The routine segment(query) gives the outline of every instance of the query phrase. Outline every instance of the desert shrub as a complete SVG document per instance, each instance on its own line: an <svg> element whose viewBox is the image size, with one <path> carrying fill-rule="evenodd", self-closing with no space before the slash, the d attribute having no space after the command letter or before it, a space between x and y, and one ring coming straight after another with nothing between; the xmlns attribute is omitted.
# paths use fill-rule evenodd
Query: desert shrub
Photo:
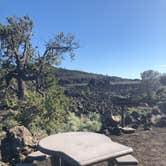
<svg viewBox="0 0 166 166"><path fill-rule="evenodd" d="M53 89L49 89L43 96L37 93L28 92L25 96L25 100L18 108L19 115L17 119L19 122L25 126L30 129L33 134L40 131L46 132L48 134L54 133L63 130L65 124L67 120L69 110L72 102L63 94L63 90L59 88L55 88Z"/></svg>
<svg viewBox="0 0 166 166"><path fill-rule="evenodd" d="M136 112L140 114L141 115L145 115L151 112L152 108L150 107L129 107L127 113L130 114L133 112Z"/></svg>
<svg viewBox="0 0 166 166"><path fill-rule="evenodd" d="M11 109L7 110L6 111L5 109L6 113L1 121L0 126L0 131L2 132L3 127L8 128L14 127L15 126L20 125L19 121L17 120L18 114L18 112Z"/></svg>
<svg viewBox="0 0 166 166"><path fill-rule="evenodd" d="M18 104L18 100L16 94L9 90L10 91L7 91L5 96L1 99L1 105L2 105L10 109L11 109L15 108Z"/></svg>
<svg viewBox="0 0 166 166"><path fill-rule="evenodd" d="M91 131L95 132L100 131L101 127L101 124L100 115L96 113L89 113L88 115L79 117L74 114L76 113L71 113L70 111L68 119L68 124L67 122L64 130L67 131Z"/></svg>
<svg viewBox="0 0 166 166"><path fill-rule="evenodd" d="M5 122L2 127L4 126L8 128L13 127L17 125L23 125L29 129L33 135L40 135L40 133L43 135L49 135L53 133L67 131L99 131L101 127L100 115L96 113L92 112L85 115L77 116L71 111L75 110L75 102L64 95L63 89L54 86L54 87L47 90L43 95L27 90L25 94L25 100L21 102L18 101L16 96L13 96L13 101L8 97L5 99L7 106L14 109L14 111L12 110L8 114L7 118Z"/></svg>
<svg viewBox="0 0 166 166"><path fill-rule="evenodd" d="M88 118L86 119L85 128L86 128L91 131L99 131L101 128L101 124L102 126L101 121L100 114L94 112L90 112L88 115Z"/></svg>

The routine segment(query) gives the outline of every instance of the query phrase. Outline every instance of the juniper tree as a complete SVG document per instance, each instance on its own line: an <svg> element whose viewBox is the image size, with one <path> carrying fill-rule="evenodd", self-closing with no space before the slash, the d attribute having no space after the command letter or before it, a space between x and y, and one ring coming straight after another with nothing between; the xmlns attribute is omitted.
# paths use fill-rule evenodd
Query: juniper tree
<svg viewBox="0 0 166 166"><path fill-rule="evenodd" d="M1 69L5 69L5 75L1 79L1 81L5 80L5 93L11 83L12 79L15 79L17 85L16 92L19 100L24 100L24 95L27 81L32 81L35 85L37 91L40 91L40 81L43 71L46 66L54 66L59 65L66 54L73 58L75 54L74 50L78 48L78 43L74 41L74 36L71 34L67 34L61 33L57 35L46 43L45 47L45 51L40 55L38 47L33 46L31 39L33 35L32 31L33 29L33 21L27 16L22 17L7 17L7 25L1 24L0 22L0 61Z"/></svg>
<svg viewBox="0 0 166 166"><path fill-rule="evenodd" d="M141 84L144 92L145 92L148 99L152 99L154 94L155 94L160 87L160 73L156 71L150 70L146 70L148 71L143 71L145 72L141 73L141 79L142 77Z"/></svg>

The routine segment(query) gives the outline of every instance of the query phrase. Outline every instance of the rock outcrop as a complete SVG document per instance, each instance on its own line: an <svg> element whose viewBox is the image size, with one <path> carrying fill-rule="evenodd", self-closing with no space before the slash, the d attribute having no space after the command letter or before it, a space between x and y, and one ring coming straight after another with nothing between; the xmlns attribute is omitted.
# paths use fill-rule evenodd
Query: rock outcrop
<svg viewBox="0 0 166 166"><path fill-rule="evenodd" d="M28 129L23 126L16 126L6 131L6 136L1 142L1 147L2 161L6 162L15 163L19 162L24 160L28 154L34 151L35 146L32 135Z"/></svg>

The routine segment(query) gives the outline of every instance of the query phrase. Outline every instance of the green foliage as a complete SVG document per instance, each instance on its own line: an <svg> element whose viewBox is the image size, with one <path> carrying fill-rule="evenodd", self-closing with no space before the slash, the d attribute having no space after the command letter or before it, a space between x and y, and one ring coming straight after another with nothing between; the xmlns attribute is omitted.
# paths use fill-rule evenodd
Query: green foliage
<svg viewBox="0 0 166 166"><path fill-rule="evenodd" d="M53 133L67 131L93 131L95 132L100 131L101 125L100 115L96 113L90 112L87 116L83 115L80 117L76 116L76 114L69 111L74 109L75 107L74 102L66 97L63 93L63 89L56 87L53 88L48 90L43 96L37 93L33 93L29 91L25 94L25 98L24 102L21 102L17 101L15 107L16 111L11 110L8 114L7 118L3 126L8 127L8 128L13 127L17 125L23 125L29 129L33 134L34 135L41 133L45 135L47 134L49 135ZM13 104L9 103L9 106L13 106Z"/></svg>
<svg viewBox="0 0 166 166"><path fill-rule="evenodd" d="M7 25L0 24L0 70L3 71L0 79L1 83L0 91L6 95L1 104L13 109L14 111L8 115L5 126L12 127L19 124L23 125L31 130L33 134L41 131L47 134L49 134L66 130L82 130L99 131L101 126L99 114L92 113L80 118L69 112L74 106L73 102L65 96L62 89L56 86L56 78L54 70L51 69L61 63L61 62L67 54L73 59L75 54L75 50L78 48L78 44L72 34L68 34L60 33L46 43L44 51L41 53L38 47L33 47L31 40L33 36L33 21L27 16L23 17L11 17L7 18ZM76 86L82 86L82 79ZM85 87L88 84L84 84Z"/></svg>
<svg viewBox="0 0 166 166"><path fill-rule="evenodd" d="M17 86L15 87L13 92L16 93L19 100L24 100L24 96L26 88L26 83L29 81L34 84L36 92L42 91L46 89L48 85L44 84L45 79L44 79L49 72L47 69L51 66L58 66L67 54L73 59L75 55L75 50L79 47L77 42L75 42L74 35L70 34L70 33L65 35L63 32L60 33L47 42L46 41L45 49L42 54L38 48L39 47L33 47L32 41L33 31L33 21L27 16L22 17L11 17L7 18L7 25L0 24L0 69L5 71L4 75L0 79L1 83L5 84L5 87L2 89L6 88L4 92L10 89L8 88L12 83L12 79L17 80L16 82Z"/></svg>
<svg viewBox="0 0 166 166"><path fill-rule="evenodd" d="M156 71L150 70L146 70L148 71L143 71L145 72L141 73L142 82L141 83L143 92L146 93L147 99L150 101L155 99L156 92L159 88L161 86L160 81L160 73Z"/></svg>
<svg viewBox="0 0 166 166"><path fill-rule="evenodd" d="M96 113L90 112L87 116L83 116L79 117L74 114L75 113L69 113L68 122L65 127L65 130L68 131L91 131L95 132L100 131L101 127L101 124L100 115Z"/></svg>
<svg viewBox="0 0 166 166"><path fill-rule="evenodd" d="M73 108L74 106L72 101L67 98L64 94L62 89L58 87L54 86L55 87L51 88L45 92L43 96L38 93L27 91L25 95L25 100L21 102L16 98L14 105L10 100L10 96L6 103L8 107L12 107L16 111L8 111L7 117L3 123L3 124L2 128L4 126L8 128L13 127L17 125L23 125L29 129L35 135L36 133L40 133L51 134L57 132L63 131L68 119L68 114L69 110Z"/></svg>
<svg viewBox="0 0 166 166"><path fill-rule="evenodd" d="M19 102L17 97L15 93L11 93L10 91L7 91L5 97L0 101L4 104L3 105L7 106L7 107L12 109L16 107L17 107L18 103Z"/></svg>
<svg viewBox="0 0 166 166"><path fill-rule="evenodd" d="M37 132L39 130L44 131L48 134L54 133L63 130L65 122L66 122L68 115L68 111L71 105L69 99L63 94L63 90L59 88L49 89L43 96L39 94L35 93L29 92L25 95L25 100L18 108L19 116L18 121L22 124L29 128L32 132L33 133Z"/></svg>
<svg viewBox="0 0 166 166"><path fill-rule="evenodd" d="M158 101L165 101L166 99L166 86L161 86L156 93Z"/></svg>
<svg viewBox="0 0 166 166"><path fill-rule="evenodd" d="M128 109L127 113L130 114L133 112L138 112L140 114L145 115L151 112L152 108L150 107L128 107Z"/></svg>
<svg viewBox="0 0 166 166"><path fill-rule="evenodd" d="M10 128L21 124L19 122L17 119L18 115L18 112L11 109L9 110L8 111L4 120L3 119L3 123L1 127L3 127Z"/></svg>

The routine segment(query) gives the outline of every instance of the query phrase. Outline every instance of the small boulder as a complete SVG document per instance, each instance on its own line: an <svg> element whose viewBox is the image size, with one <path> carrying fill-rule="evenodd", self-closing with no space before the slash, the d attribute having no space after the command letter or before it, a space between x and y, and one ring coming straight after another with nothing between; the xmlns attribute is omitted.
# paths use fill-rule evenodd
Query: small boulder
<svg viewBox="0 0 166 166"><path fill-rule="evenodd" d="M122 133L121 134L121 129L118 127L109 127L109 131L111 135L121 135Z"/></svg>
<svg viewBox="0 0 166 166"><path fill-rule="evenodd" d="M0 161L0 166L10 166L8 165L10 164L6 163Z"/></svg>
<svg viewBox="0 0 166 166"><path fill-rule="evenodd" d="M161 120L162 116L160 115L158 115L152 114L149 120L150 124L154 125L155 127Z"/></svg>
<svg viewBox="0 0 166 166"><path fill-rule="evenodd" d="M16 126L8 130L7 131L6 136L1 142L1 147L2 161L7 162L13 163L17 162L22 161L24 160L26 156L34 150L35 144L34 144L32 135L28 129L23 126Z"/></svg>
<svg viewBox="0 0 166 166"><path fill-rule="evenodd" d="M131 128L138 129L139 125L138 123L134 123L130 126L133 127Z"/></svg>
<svg viewBox="0 0 166 166"><path fill-rule="evenodd" d="M136 120L138 120L140 118L140 114L138 112L134 111L131 113L131 116Z"/></svg>
<svg viewBox="0 0 166 166"><path fill-rule="evenodd" d="M151 114L156 115L161 115L161 111L158 107L154 107L151 112Z"/></svg>
<svg viewBox="0 0 166 166"><path fill-rule="evenodd" d="M136 129L129 127L124 127L120 129L122 130L121 131L126 134L130 134L135 132L136 130Z"/></svg>
<svg viewBox="0 0 166 166"><path fill-rule="evenodd" d="M155 125L158 127L166 127L166 117L162 117L158 123Z"/></svg>

